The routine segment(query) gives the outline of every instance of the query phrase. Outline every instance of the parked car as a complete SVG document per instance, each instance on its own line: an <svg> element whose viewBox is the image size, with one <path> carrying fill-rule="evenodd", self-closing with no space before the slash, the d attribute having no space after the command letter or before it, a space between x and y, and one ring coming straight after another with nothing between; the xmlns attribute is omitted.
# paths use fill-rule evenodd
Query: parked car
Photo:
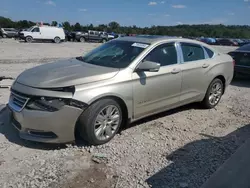
<svg viewBox="0 0 250 188"><path fill-rule="evenodd" d="M235 39L237 43L238 41L239 46L243 46L250 43L249 42L249 41L242 39L236 39Z"/></svg>
<svg viewBox="0 0 250 188"><path fill-rule="evenodd" d="M232 57L235 61L235 67L234 72L235 76L240 75L246 76L250 76L250 43L239 48L234 51L227 53L232 56Z"/></svg>
<svg viewBox="0 0 250 188"><path fill-rule="evenodd" d="M19 37L27 42L31 42L34 40L51 41L55 42L56 43L60 43L60 42L65 40L65 34L63 28L57 27L48 26L42 25L44 26L34 26L29 29L26 31L24 31L20 32Z"/></svg>
<svg viewBox="0 0 250 188"><path fill-rule="evenodd" d="M76 40L80 42L92 41L95 42L100 42L104 43L108 41L109 39L108 35L106 32L105 34L103 33L102 32L89 30L88 32L78 33L76 35Z"/></svg>
<svg viewBox="0 0 250 188"><path fill-rule="evenodd" d="M216 42L216 39L212 38L201 38L198 40L207 44L212 45L216 44L217 40Z"/></svg>
<svg viewBox="0 0 250 188"><path fill-rule="evenodd" d="M235 41L231 39L218 39L216 43L216 45L229 46L239 46L238 42Z"/></svg>
<svg viewBox="0 0 250 188"><path fill-rule="evenodd" d="M115 35L110 33L104 32L99 32L99 36L100 34L108 37L108 40L111 40L115 38Z"/></svg>
<svg viewBox="0 0 250 188"><path fill-rule="evenodd" d="M74 33L70 31L64 30L65 34L65 41L74 41L75 37Z"/></svg>
<svg viewBox="0 0 250 188"><path fill-rule="evenodd" d="M65 143L73 141L77 132L92 145L105 144L112 139L120 128L126 124L151 115L193 102L201 102L205 108L213 108L218 104L233 76L233 60L229 55L220 53L204 43L187 39L149 36L150 37L122 37L105 43L83 56L46 64L26 70L17 77L11 88L11 93L8 105L11 112L11 120L13 124L19 131L21 138L40 142L55 143Z"/></svg>
<svg viewBox="0 0 250 188"><path fill-rule="evenodd" d="M2 31L0 33L3 38L13 38L17 36L18 36L18 31L16 29L12 28L1 28L0 30Z"/></svg>

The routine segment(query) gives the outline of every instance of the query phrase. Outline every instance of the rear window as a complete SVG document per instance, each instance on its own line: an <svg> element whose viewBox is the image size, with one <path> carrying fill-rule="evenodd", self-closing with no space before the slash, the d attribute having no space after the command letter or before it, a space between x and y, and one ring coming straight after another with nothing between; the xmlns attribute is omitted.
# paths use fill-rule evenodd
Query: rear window
<svg viewBox="0 0 250 188"><path fill-rule="evenodd" d="M210 59L211 58L214 56L214 52L211 50L205 47L204 48L206 51Z"/></svg>
<svg viewBox="0 0 250 188"><path fill-rule="evenodd" d="M237 51L250 51L250 44L247 44L237 49Z"/></svg>

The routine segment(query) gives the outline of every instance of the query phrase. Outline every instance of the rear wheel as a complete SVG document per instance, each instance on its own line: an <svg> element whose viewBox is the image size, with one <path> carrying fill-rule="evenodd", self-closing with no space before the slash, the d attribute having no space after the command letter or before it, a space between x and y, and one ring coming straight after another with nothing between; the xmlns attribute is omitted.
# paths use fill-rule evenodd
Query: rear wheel
<svg viewBox="0 0 250 188"><path fill-rule="evenodd" d="M223 83L221 79L215 78L210 84L206 93L204 100L203 99L202 103L204 107L210 109L215 107L219 102L223 94L224 88L224 87Z"/></svg>
<svg viewBox="0 0 250 188"><path fill-rule="evenodd" d="M120 106L115 100L111 99L103 99L94 103L83 112L79 119L79 127L80 134L89 144L96 145L104 144L110 141L115 135L118 131L121 125L122 121L122 111Z"/></svg>
<svg viewBox="0 0 250 188"><path fill-rule="evenodd" d="M59 37L55 37L54 40L54 42L58 44L59 42L60 44L61 40Z"/></svg>
<svg viewBox="0 0 250 188"><path fill-rule="evenodd" d="M33 39L31 36L27 36L25 39L26 42L31 43Z"/></svg>
<svg viewBox="0 0 250 188"><path fill-rule="evenodd" d="M3 38L7 38L7 35L3 34Z"/></svg>

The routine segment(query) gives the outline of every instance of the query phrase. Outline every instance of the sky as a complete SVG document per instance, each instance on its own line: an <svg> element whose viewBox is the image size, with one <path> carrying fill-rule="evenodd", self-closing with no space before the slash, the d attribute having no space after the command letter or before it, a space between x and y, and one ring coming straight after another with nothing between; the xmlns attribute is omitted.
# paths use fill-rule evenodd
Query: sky
<svg viewBox="0 0 250 188"><path fill-rule="evenodd" d="M149 1L145 0L0 0L0 16L8 17L14 20L21 20L25 19L37 22L41 21L50 23L54 20L58 22L68 21L72 24L78 23L85 25L91 23L95 25L102 24L106 24L112 21L116 21L122 25L136 25L142 27L156 25L168 25L191 24L214 24L237 25L250 25L250 0L158 0Z"/></svg>

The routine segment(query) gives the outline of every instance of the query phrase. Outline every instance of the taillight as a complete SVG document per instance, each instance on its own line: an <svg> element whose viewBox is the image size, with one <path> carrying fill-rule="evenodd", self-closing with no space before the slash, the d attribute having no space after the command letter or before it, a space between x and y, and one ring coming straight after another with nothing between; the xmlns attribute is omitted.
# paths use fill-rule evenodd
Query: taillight
<svg viewBox="0 0 250 188"><path fill-rule="evenodd" d="M235 66L235 60L233 60L233 66Z"/></svg>

